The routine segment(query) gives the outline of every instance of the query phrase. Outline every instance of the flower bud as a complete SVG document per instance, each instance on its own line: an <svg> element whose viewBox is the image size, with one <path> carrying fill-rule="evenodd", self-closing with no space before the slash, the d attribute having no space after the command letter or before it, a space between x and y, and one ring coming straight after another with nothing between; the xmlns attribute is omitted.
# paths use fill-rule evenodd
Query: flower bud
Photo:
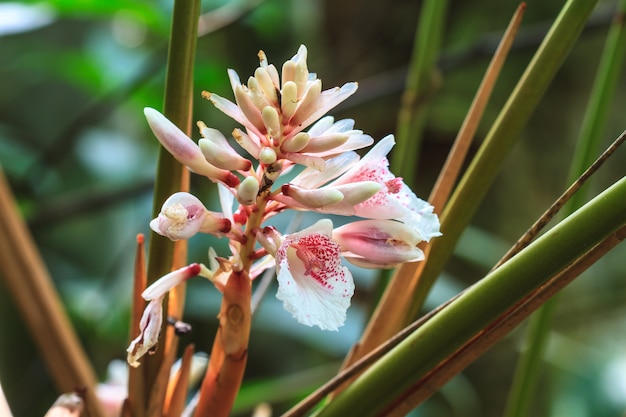
<svg viewBox="0 0 626 417"><path fill-rule="evenodd" d="M252 165L250 161L244 158L240 155L232 148L223 134L219 131L215 129L209 128L202 122L198 122L198 126L204 139L200 139L198 145L202 153L208 162L219 168L229 170L237 170L246 171L250 169Z"/></svg>
<svg viewBox="0 0 626 417"><path fill-rule="evenodd" d="M214 182L219 181L229 186L236 186L239 181L237 177L227 170L223 170L214 166L207 161L197 145L183 132L163 115L157 111L151 108L145 108L144 113L152 131L163 146L175 159L193 171L199 174L207 177Z"/></svg>
<svg viewBox="0 0 626 417"><path fill-rule="evenodd" d="M164 203L158 216L150 222L150 226L153 231L172 240L187 239L199 232L208 233L218 235L229 232L231 225L229 220L223 218L216 213L208 211L200 201L194 196L188 193L178 192L169 197Z"/></svg>
<svg viewBox="0 0 626 417"><path fill-rule="evenodd" d="M338 185L331 187L341 192L344 196L342 202L354 206L368 199L376 194L382 187L382 185L373 181L362 181L354 183Z"/></svg>
<svg viewBox="0 0 626 417"><path fill-rule="evenodd" d="M317 79L316 80L309 82L306 91L301 99L296 112L290 120L289 124L292 126L301 126L310 114L314 111L316 106L320 106L318 100L320 97L322 90L321 80Z"/></svg>
<svg viewBox="0 0 626 417"><path fill-rule="evenodd" d="M263 67L258 67L255 71L254 76L259 86L262 90L267 98L275 105L278 105L277 86L273 82L267 68Z"/></svg>
<svg viewBox="0 0 626 417"><path fill-rule="evenodd" d="M304 152L311 153L325 152L336 148L346 143L350 137L349 135L338 133L334 133L336 134L331 134L312 138L312 139L302 151Z"/></svg>
<svg viewBox="0 0 626 417"><path fill-rule="evenodd" d="M275 227L271 226L267 226L262 229L260 229L255 233L257 240L259 243L270 255L275 256L276 252L282 243L284 239L282 235Z"/></svg>
<svg viewBox="0 0 626 417"><path fill-rule="evenodd" d="M237 189L237 198L240 203L244 205L250 205L255 203L259 190L259 183L256 177L250 176L244 179L239 185Z"/></svg>
<svg viewBox="0 0 626 417"><path fill-rule="evenodd" d="M277 156L276 153L272 148L268 147L262 147L259 153L259 158L258 158L260 162L266 165L269 165L273 163L277 160Z"/></svg>
<svg viewBox="0 0 626 417"><path fill-rule="evenodd" d="M248 121L258 129L260 133L264 133L266 129L262 118L260 109L257 108L248 94L244 89L243 85L239 85L234 88L234 92L237 105Z"/></svg>
<svg viewBox="0 0 626 417"><path fill-rule="evenodd" d="M237 128L233 130L232 135L239 145L255 158L258 159L261 147L258 140L256 142L253 137L252 137Z"/></svg>
<svg viewBox="0 0 626 417"><path fill-rule="evenodd" d="M194 263L171 272L160 278L142 292L142 297L147 301L149 301L163 297L170 290L191 278L200 274L201 268L201 264Z"/></svg>
<svg viewBox="0 0 626 417"><path fill-rule="evenodd" d="M282 194L292 198L297 202L309 208L321 208L339 203L343 200L344 196L340 191L330 188L326 189L322 188L309 190L292 184L286 184L282 186Z"/></svg>
<svg viewBox="0 0 626 417"><path fill-rule="evenodd" d="M290 137L285 140L281 146L281 151L289 153L295 152L299 152L306 148L310 141L310 137L308 133L304 132L300 132L294 136Z"/></svg>
<svg viewBox="0 0 626 417"><path fill-rule="evenodd" d="M283 87L286 82L294 82L295 80L296 68L296 62L292 61L293 60L288 60L283 64L281 73L282 77L281 78L283 83Z"/></svg>
<svg viewBox="0 0 626 417"><path fill-rule="evenodd" d="M416 245L423 240L421 236L412 228L402 223L391 220L363 220L350 223L333 230L333 239L339 243L345 259L356 265L369 268L391 267L399 263L420 261L424 259L424 254Z"/></svg>
<svg viewBox="0 0 626 417"><path fill-rule="evenodd" d="M297 85L292 81L287 81L286 83L285 81L281 90L281 107L283 118L282 122L287 123L291 118L294 114L297 108L298 104L298 94Z"/></svg>
<svg viewBox="0 0 626 417"><path fill-rule="evenodd" d="M275 107L269 106L265 106L262 111L262 117L268 133L270 137L277 139L280 137L281 131L281 125L278 113Z"/></svg>

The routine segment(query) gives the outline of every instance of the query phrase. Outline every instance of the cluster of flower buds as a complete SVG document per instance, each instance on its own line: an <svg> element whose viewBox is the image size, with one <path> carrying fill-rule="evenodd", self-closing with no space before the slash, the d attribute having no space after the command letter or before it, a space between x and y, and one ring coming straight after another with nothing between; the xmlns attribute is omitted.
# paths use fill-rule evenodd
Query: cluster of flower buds
<svg viewBox="0 0 626 417"><path fill-rule="evenodd" d="M439 221L431 205L417 197L400 178L395 177L389 170L387 155L395 143L392 135L382 138L362 159L356 151L374 144L373 138L354 128L354 121L347 119L336 121L325 113L357 91L356 82L323 91L321 81L307 69L307 49L302 45L295 56L283 64L280 77L276 67L268 62L264 52L259 53L260 65L244 86L234 71L228 72L236 103L214 94L203 93L216 107L242 125L245 130L235 129L232 134L240 153L221 132L198 123L202 137L197 144L155 109L146 108L145 114L152 131L164 147L180 162L196 173L218 184L222 213L210 212L199 199L187 193L176 193L164 203L160 215L150 223L154 231L173 240L189 238L197 233L208 233L229 239L231 251L229 258L213 258L211 267L192 268L198 273L211 279L220 290L231 272L246 269L252 280L271 265L277 268L278 296L286 309L301 323L334 331L344 323L354 286L350 270L341 263L341 258L365 268L388 268L402 263L422 260L424 255L417 245L439 235ZM287 209L301 210L361 218L337 228L326 218L297 233L283 235L273 227L263 225L268 218ZM146 291L150 300L158 299L172 286L165 281L179 282L189 277L189 266L162 278ZM135 347L128 357L136 364ZM250 238L259 243L250 251Z"/></svg>

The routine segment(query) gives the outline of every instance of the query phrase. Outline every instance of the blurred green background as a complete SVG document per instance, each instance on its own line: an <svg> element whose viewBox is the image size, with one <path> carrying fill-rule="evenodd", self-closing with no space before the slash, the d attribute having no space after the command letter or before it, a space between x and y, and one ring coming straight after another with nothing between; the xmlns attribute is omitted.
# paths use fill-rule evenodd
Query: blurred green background
<svg viewBox="0 0 626 417"><path fill-rule="evenodd" d="M157 144L143 119L143 106L161 107L172 1L61 0L37 2L0 2L0 162L84 346L101 380L105 378L109 361L125 358L135 235L148 232ZM304 43L309 50L309 69L321 78L326 88L357 80L360 90L331 114L356 119L356 126L378 139L393 131L421 2L406 0L373 1L273 0L231 1L205 0L196 62L194 118L228 133L238 125L199 97L204 89L232 99L226 68L236 69L244 82L259 64L256 55L261 48L278 67ZM615 2L602 0L589 24L535 114L456 251L456 255L434 289L426 307L433 308L485 274L506 250L563 190L578 131ZM626 249L620 246L563 292L532 415L577 417L622 415L626 409ZM249 415L248 405L267 401L278 414L332 375L350 346L357 340L376 295L375 273L354 268L358 287L346 326L334 334L301 326L284 311L270 289L254 319L249 364L238 409ZM450 1L440 65L441 85L431 104L415 190L426 199L500 36L517 5L517 1ZM501 416L523 334L519 328L413 413L417 416ZM42 416L57 395L4 283L0 279L0 380L15 416ZM477 137L479 143L508 96L564 1L529 0L521 31L492 98ZM190 282L184 319L195 327L182 343L194 342L200 351L209 351L214 334L220 294L204 279ZM605 147L626 128L626 71L619 84L610 120L602 140ZM594 194L624 175L626 152L621 149L593 181ZM201 236L191 239L189 261L206 262L209 244L223 251L225 243ZM213 185L192 176L192 192L216 209Z"/></svg>

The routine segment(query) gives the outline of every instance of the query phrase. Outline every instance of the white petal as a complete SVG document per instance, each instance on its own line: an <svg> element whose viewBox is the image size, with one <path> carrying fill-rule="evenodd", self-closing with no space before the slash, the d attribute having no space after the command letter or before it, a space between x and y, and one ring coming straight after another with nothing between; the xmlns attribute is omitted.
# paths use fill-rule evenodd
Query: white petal
<svg viewBox="0 0 626 417"><path fill-rule="evenodd" d="M288 134L294 134L305 128L343 101L356 92L358 85L355 83L348 83L340 88L336 88L323 91L321 93L316 99L314 106L310 106L301 116L303 120L298 120L298 129L295 129ZM300 110L300 107L297 112Z"/></svg>
<svg viewBox="0 0 626 417"><path fill-rule="evenodd" d="M242 125L261 136L263 135L259 130L246 116L238 105L216 94L210 93L209 99L218 109Z"/></svg>
<svg viewBox="0 0 626 417"><path fill-rule="evenodd" d="M131 367L138 367L140 364L138 360L147 353L149 353L158 342L159 335L162 324L163 315L162 304L162 297L152 300L145 309L140 322L140 335L132 341L127 349L127 361Z"/></svg>
<svg viewBox="0 0 626 417"><path fill-rule="evenodd" d="M296 184L306 188L316 188L336 178L358 162L360 157L356 152L346 152L325 161L325 169L321 172L313 168L307 168L295 177L292 181L293 184Z"/></svg>
<svg viewBox="0 0 626 417"><path fill-rule="evenodd" d="M336 330L345 322L347 309L354 291L354 285L352 277L348 269L340 264L338 253L339 247L326 233L328 226L332 227L332 222L326 220L317 223L311 227L287 238L277 253L277 261L279 289L276 297L283 302L284 308L292 314L300 323L310 326L317 326L324 330ZM310 233L311 229L322 231Z"/></svg>

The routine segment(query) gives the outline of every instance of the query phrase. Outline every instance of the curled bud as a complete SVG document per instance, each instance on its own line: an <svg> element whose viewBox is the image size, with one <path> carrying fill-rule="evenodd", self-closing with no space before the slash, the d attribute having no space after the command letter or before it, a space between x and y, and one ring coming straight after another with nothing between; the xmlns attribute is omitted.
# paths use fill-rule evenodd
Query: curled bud
<svg viewBox="0 0 626 417"><path fill-rule="evenodd" d="M257 240L270 255L275 256L276 252L282 243L284 239L282 235L275 227L271 226L267 226L262 229L260 229L255 233Z"/></svg>
<svg viewBox="0 0 626 417"><path fill-rule="evenodd" d="M145 310L140 321L140 335L132 341L127 349L127 361L130 366L137 368L140 364L138 360L146 354L152 351L157 344L162 323L163 318L162 303L162 297L151 300Z"/></svg>

